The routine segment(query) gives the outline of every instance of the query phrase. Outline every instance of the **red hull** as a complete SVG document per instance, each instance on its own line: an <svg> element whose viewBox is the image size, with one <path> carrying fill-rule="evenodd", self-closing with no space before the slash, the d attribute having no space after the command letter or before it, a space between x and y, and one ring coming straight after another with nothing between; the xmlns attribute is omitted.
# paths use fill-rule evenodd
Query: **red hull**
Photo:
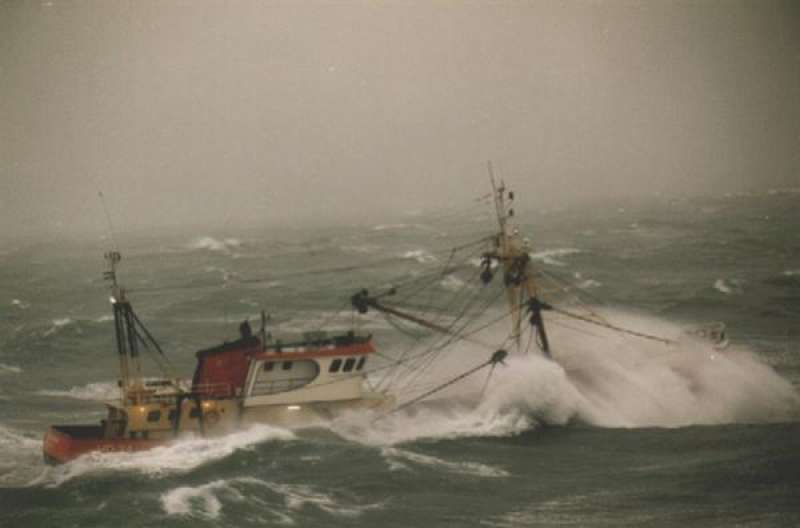
<svg viewBox="0 0 800 528"><path fill-rule="evenodd" d="M45 461L51 464L60 464L68 462L84 454L95 451L104 452L132 452L146 450L167 443L163 440L134 439L120 438L103 438L102 426L83 426L51 426L44 437L43 450Z"/></svg>

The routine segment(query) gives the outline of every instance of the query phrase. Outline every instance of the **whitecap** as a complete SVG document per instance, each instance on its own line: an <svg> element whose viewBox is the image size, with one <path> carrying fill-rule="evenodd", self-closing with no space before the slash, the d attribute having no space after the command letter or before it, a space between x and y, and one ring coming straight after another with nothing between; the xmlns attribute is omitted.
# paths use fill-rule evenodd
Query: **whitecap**
<svg viewBox="0 0 800 528"><path fill-rule="evenodd" d="M69 317L65 317L51 320L53 326L46 331L43 335L43 337L48 337L59 331L61 329L75 322Z"/></svg>
<svg viewBox="0 0 800 528"><path fill-rule="evenodd" d="M230 490L228 482L224 480L218 480L201 486L195 487L184 486L173 489L163 494L161 500L164 511L169 515L196 515L215 520L219 515L222 506L220 501L213 492L223 489Z"/></svg>
<svg viewBox="0 0 800 528"><path fill-rule="evenodd" d="M556 249L545 250L530 254L531 259L539 261L548 264L558 266L563 266L566 264L555 257L562 257L583 252L582 250L574 248L558 248Z"/></svg>
<svg viewBox="0 0 800 528"><path fill-rule="evenodd" d="M12 299L11 304L11 305L16 306L21 309L26 309L30 307L30 303L19 300L21 299Z"/></svg>
<svg viewBox="0 0 800 528"><path fill-rule="evenodd" d="M197 238L188 244L188 248L194 250L204 250L225 253L231 253L231 249L236 249L242 247L242 243L239 239L233 238L226 238L221 240L208 236L203 236Z"/></svg>
<svg viewBox="0 0 800 528"><path fill-rule="evenodd" d="M423 249L413 250L407 251L401 255L401 258L409 259L413 259L422 264L430 263L438 261L436 257Z"/></svg>
<svg viewBox="0 0 800 528"><path fill-rule="evenodd" d="M281 498L288 510L299 511L309 505L329 514L344 517L356 517L368 510L378 508L382 504L348 504L343 500L317 490L310 485L298 484L286 484L267 481L251 477L240 477L226 480L222 479L198 486L183 486L170 490L161 496L162 507L168 515L194 516L217 520L223 508L221 498L240 502L248 499L244 494L245 488L255 486L268 490ZM276 517L276 521L282 524L293 524L293 519L285 513L267 507L268 511ZM257 495L263 495L263 491L259 491Z"/></svg>
<svg viewBox="0 0 800 528"><path fill-rule="evenodd" d="M453 275L448 275L440 281L440 285L445 289L451 291L460 291L465 286L465 282L457 277Z"/></svg>
<svg viewBox="0 0 800 528"><path fill-rule="evenodd" d="M737 294L742 293L741 282L737 280L733 279L725 279L719 278L714 282L713 287L718 291L727 295L733 294Z"/></svg>
<svg viewBox="0 0 800 528"><path fill-rule="evenodd" d="M782 274L787 277L800 276L800 269L797 269L793 270L785 270Z"/></svg>
<svg viewBox="0 0 800 528"><path fill-rule="evenodd" d="M81 400L98 401L108 401L120 398L120 392L116 382L93 382L86 385L73 387L67 390L63 390L45 389L37 391L36 394L44 396L56 397L60 398L65 397Z"/></svg>
<svg viewBox="0 0 800 528"><path fill-rule="evenodd" d="M343 500L319 491L308 485L296 484L285 484L263 481L256 479L247 479L247 482L262 485L270 490L283 496L286 506L292 510L301 510L305 505L310 505L330 514L347 517L356 517L369 510L379 508L382 504L346 504Z"/></svg>
<svg viewBox="0 0 800 528"><path fill-rule="evenodd" d="M446 460L429 455L425 455L408 450L394 447L386 447L381 449L381 454L389 461L390 470L395 459L400 459L418 465L437 468L456 474L492 478L497 478L508 477L509 473L503 469L480 463L465 461L455 462Z"/></svg>

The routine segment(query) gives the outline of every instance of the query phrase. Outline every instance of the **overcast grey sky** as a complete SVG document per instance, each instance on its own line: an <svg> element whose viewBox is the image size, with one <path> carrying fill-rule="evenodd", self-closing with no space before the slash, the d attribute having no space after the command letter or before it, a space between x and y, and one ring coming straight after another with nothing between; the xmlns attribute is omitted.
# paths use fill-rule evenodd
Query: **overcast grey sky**
<svg viewBox="0 0 800 528"><path fill-rule="evenodd" d="M800 1L500 2L233 2L60 1L0 2L0 230L5 233L54 228L85 230L106 225L96 191L103 189L119 229L182 224L247 225L352 217L353 210L373 218L399 211L457 203L485 192L485 163L489 158L531 206L610 195L800 185Z"/></svg>

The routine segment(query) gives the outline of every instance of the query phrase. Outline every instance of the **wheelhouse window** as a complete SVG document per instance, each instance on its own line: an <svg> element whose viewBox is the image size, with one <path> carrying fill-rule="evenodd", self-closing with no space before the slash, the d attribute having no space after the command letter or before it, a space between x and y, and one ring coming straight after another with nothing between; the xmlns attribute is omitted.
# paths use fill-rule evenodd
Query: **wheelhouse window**
<svg viewBox="0 0 800 528"><path fill-rule="evenodd" d="M312 382L318 377L320 370L319 366L315 360L295 360L283 362L282 368L267 372L262 368L259 372L253 384L250 389L249 396L257 396L275 394L295 390L305 386Z"/></svg>
<svg viewBox="0 0 800 528"><path fill-rule="evenodd" d="M199 418L200 414L200 409L199 409L195 407L190 410L189 416L191 419L195 419Z"/></svg>
<svg viewBox="0 0 800 528"><path fill-rule="evenodd" d="M338 372L339 371L341 367L342 361L341 359L334 359L331 363L330 367L329 368L329 372L334 373Z"/></svg>
<svg viewBox="0 0 800 528"><path fill-rule="evenodd" d="M355 358L349 358L344 362L343 372L351 372L355 364Z"/></svg>
<svg viewBox="0 0 800 528"><path fill-rule="evenodd" d="M155 411L150 411L147 416L147 421L150 422L156 422L160 421L161 417L161 411L159 410L153 410Z"/></svg>
<svg viewBox="0 0 800 528"><path fill-rule="evenodd" d="M364 366L366 360L366 356L362 356L359 360L356 366L356 370L362 370Z"/></svg>
<svg viewBox="0 0 800 528"><path fill-rule="evenodd" d="M263 365L263 370L266 371L272 371L274 368L275 363L273 362L265 362Z"/></svg>

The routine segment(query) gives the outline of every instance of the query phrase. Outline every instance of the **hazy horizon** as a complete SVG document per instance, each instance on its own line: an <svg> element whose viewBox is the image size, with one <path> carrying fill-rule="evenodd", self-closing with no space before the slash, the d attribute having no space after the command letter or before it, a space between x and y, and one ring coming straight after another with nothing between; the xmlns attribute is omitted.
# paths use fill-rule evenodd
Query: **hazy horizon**
<svg viewBox="0 0 800 528"><path fill-rule="evenodd" d="M106 220L97 191L103 191L117 231L203 225L219 227L351 222L467 203L486 192L486 160L524 197L523 208L578 204L614 198L733 192L757 188L800 186L800 4L793 2L660 2L397 3L181 2L58 2L0 3L0 234L106 232Z"/></svg>

